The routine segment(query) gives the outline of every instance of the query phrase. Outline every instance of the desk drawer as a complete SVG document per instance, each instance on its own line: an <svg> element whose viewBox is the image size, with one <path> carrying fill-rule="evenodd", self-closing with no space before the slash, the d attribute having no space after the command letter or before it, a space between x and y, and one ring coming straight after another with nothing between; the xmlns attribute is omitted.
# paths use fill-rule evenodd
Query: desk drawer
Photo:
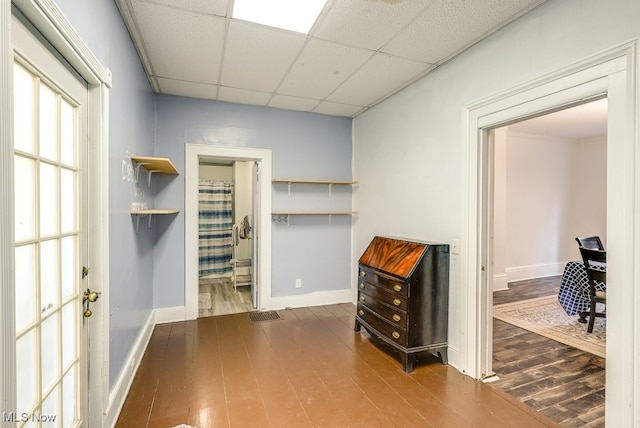
<svg viewBox="0 0 640 428"><path fill-rule="evenodd" d="M398 345L405 347L407 346L407 334L405 330L392 325L376 316L369 308L362 304L358 304L357 313L359 318L369 325L381 335L387 338Z"/></svg>
<svg viewBox="0 0 640 428"><path fill-rule="evenodd" d="M396 307L390 307L371 297L363 293L359 293L359 303L386 320L392 325L394 325L405 330L407 329L407 316L406 312ZM360 297L364 297L364 299L360 299Z"/></svg>
<svg viewBox="0 0 640 428"><path fill-rule="evenodd" d="M360 265L358 283L367 282L384 289L390 292L406 298L408 297L408 284L398 279L396 279L381 272Z"/></svg>
<svg viewBox="0 0 640 428"><path fill-rule="evenodd" d="M376 300L381 302L389 306L406 312L408 306L406 297L401 296L396 293L391 293L382 288L377 287L367 282L361 281L358 288L358 301L360 302Z"/></svg>

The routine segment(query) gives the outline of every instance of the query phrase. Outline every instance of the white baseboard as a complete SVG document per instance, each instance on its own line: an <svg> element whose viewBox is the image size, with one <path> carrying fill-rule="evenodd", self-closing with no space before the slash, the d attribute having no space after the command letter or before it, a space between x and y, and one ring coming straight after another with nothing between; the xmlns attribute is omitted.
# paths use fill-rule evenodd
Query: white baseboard
<svg viewBox="0 0 640 428"><path fill-rule="evenodd" d="M567 262L558 262L554 263L535 265L505 268L505 272L507 277L507 282L517 281L535 278L539 278L551 276L561 275Z"/></svg>
<svg viewBox="0 0 640 428"><path fill-rule="evenodd" d="M152 311L142 328L138 337L128 356L116 381L109 395L109 402L105 413L104 426L110 427L114 427L130 388L153 331L155 325L154 318L154 311Z"/></svg>
<svg viewBox="0 0 640 428"><path fill-rule="evenodd" d="M508 280L506 272L505 274L500 274L494 275L492 285L493 291L507 290L508 288Z"/></svg>
<svg viewBox="0 0 640 428"><path fill-rule="evenodd" d="M186 306L177 306L179 307L165 308L161 308L153 310L154 316L154 320L155 324L160 324L172 322L177 322L186 320Z"/></svg>
<svg viewBox="0 0 640 428"><path fill-rule="evenodd" d="M344 290L326 291L322 291L301 295L277 297L271 297L271 309L277 310L278 309L293 308L306 307L344 303L350 303L354 301L352 289L342 289Z"/></svg>

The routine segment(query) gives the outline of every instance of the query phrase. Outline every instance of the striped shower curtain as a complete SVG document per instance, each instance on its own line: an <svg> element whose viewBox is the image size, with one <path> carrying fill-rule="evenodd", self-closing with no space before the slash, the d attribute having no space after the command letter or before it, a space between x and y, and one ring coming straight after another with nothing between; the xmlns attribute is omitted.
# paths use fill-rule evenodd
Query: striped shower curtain
<svg viewBox="0 0 640 428"><path fill-rule="evenodd" d="M199 277L211 274L223 274L231 271L232 267L230 263L232 252L232 230L233 224L232 199L233 183L226 181L217 181L199 180Z"/></svg>

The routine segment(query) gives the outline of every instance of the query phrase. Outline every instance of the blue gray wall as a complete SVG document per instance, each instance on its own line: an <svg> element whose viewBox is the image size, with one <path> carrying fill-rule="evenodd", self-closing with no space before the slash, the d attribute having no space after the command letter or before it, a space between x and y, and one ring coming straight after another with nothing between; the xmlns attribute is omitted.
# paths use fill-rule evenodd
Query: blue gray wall
<svg viewBox="0 0 640 428"><path fill-rule="evenodd" d="M170 157L180 171L184 172L185 143L210 144L221 146L246 147L272 150L273 178L294 178L351 180L351 119L277 109L268 107L252 106L163 95L155 97L156 126L155 155ZM290 223L272 222L272 297L290 296L318 291L342 290L350 288L350 249L351 217L334 217L330 226L326 216L294 217ZM184 305L184 174L174 178L167 178L165 185L156 197L156 202L164 207L179 207L182 211L175 219L166 221L156 231L154 307L160 308ZM273 184L272 210L299 209L315 210L328 209L351 210L351 190L349 186L334 186L331 197L326 186L293 185L291 195L287 194L287 185ZM303 279L303 287L297 290L294 286L296 277Z"/></svg>
<svg viewBox="0 0 640 428"><path fill-rule="evenodd" d="M130 154L152 155L154 151L153 94L137 54L114 1L97 1L57 0L58 5L73 26L103 65L111 70L113 77L113 86L109 92L109 213L109 256L110 260L109 309L109 381L112 388L123 367L124 363L153 307L153 274L154 233L141 220L140 231L136 233L134 221L129 213L133 201L153 203L153 194L147 189L146 174L142 171L139 185L127 178L123 179L123 161L128 167Z"/></svg>

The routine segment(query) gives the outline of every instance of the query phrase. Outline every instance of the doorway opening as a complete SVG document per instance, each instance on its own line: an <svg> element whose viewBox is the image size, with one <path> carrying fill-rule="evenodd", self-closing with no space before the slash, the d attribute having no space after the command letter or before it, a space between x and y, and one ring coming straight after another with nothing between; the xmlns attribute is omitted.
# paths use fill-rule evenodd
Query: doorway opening
<svg viewBox="0 0 640 428"><path fill-rule="evenodd" d="M202 317L254 311L257 306L258 289L253 271L256 267L254 231L254 211L255 187L257 183L258 164L252 161L200 158L198 187L199 193L199 219L198 316Z"/></svg>
<svg viewBox="0 0 640 428"><path fill-rule="evenodd" d="M605 399L606 425L623 425L632 423L634 398L639 393L628 373L633 370L632 363L636 347L634 336L636 310L633 304L636 293L632 286L635 276L635 235L628 232L635 230L636 209L635 202L636 122L635 93L632 86L633 60L637 46L633 42L602 53L468 106L468 144L463 147L466 202L463 223L466 228L466 253L462 260L461 271L463 281L468 281L467 305L468 313L466 330L470 339L465 345L465 370L472 378L483 379L492 376L492 291L490 287L492 252L489 216L492 204L487 183L491 175L490 130L519 121L524 118L559 110L606 96L608 100L607 141L607 251L610 256L607 262L607 281L619 285L607 292L606 384L608 389Z"/></svg>
<svg viewBox="0 0 640 428"><path fill-rule="evenodd" d="M494 385L565 426L587 422L604 426L605 366L604 354L605 322L599 322L598 330L592 334L587 333L586 324L580 323L575 307L587 304L587 297L575 271L582 264L575 236L599 236L606 244L607 136L607 99L604 98L492 129L490 135L492 169L488 194L492 200L489 239L492 247L490 263L492 274L488 279L488 288L493 291L494 316L492 330ZM589 411L573 406L574 402L590 402Z"/></svg>
<svg viewBox="0 0 640 428"><path fill-rule="evenodd" d="M185 144L185 319L195 319L201 316L206 316L243 311L269 309L271 301L271 160L271 150L192 144ZM211 238L211 242L201 242L200 195L200 181L211 183L218 182L222 188L227 187L227 202L209 201L209 206L225 204L224 219L216 217L215 221L203 220L204 224L217 224L206 238ZM200 258L202 251L221 250L221 254L214 254L208 259ZM201 281L210 298L200 294ZM243 306L231 299L240 300ZM213 211L208 214L218 216Z"/></svg>

